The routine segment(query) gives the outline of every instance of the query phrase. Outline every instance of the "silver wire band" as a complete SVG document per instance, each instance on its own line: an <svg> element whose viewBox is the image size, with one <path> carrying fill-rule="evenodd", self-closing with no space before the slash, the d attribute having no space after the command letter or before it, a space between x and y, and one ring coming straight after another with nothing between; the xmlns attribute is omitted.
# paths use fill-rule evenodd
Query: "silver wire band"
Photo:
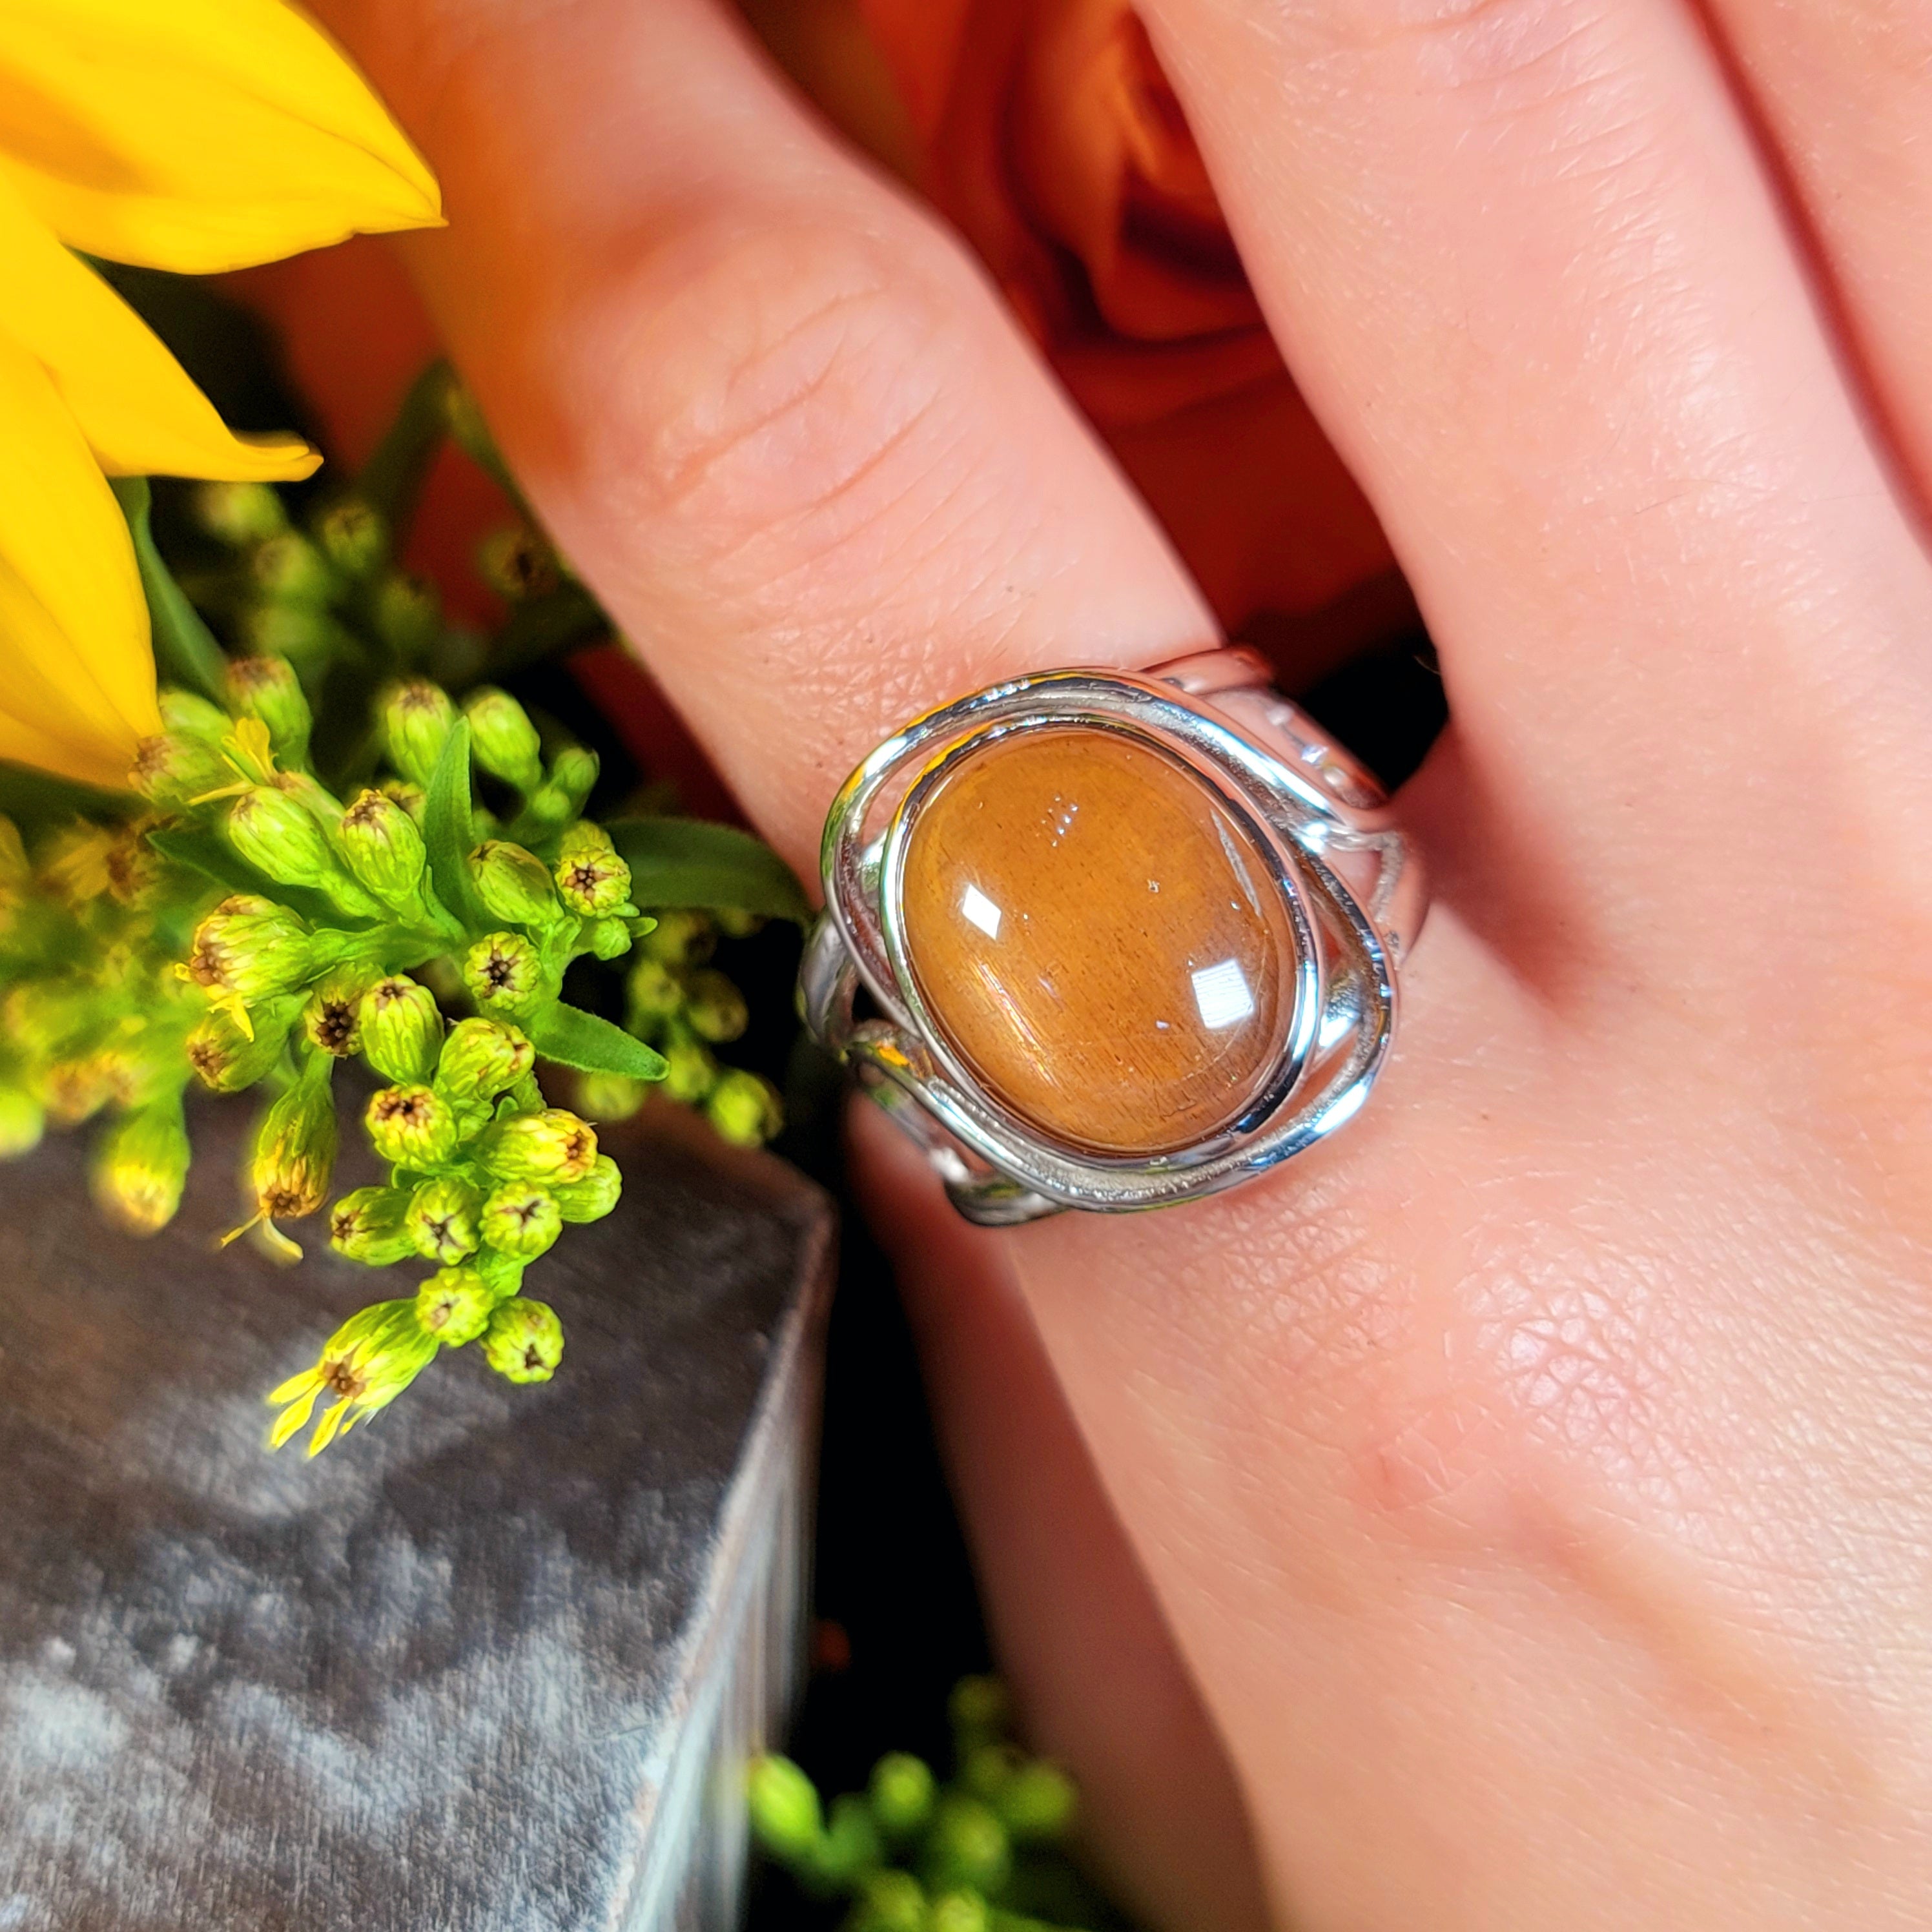
<svg viewBox="0 0 1932 1932"><path fill-rule="evenodd" d="M926 1154L961 1214L981 1225L1014 1225L1068 1208L1122 1212L1194 1198L1250 1179L1324 1138L1360 1110L1387 1056L1397 1022L1398 976L1426 913L1426 887L1414 850L1368 770L1270 686L1264 660L1243 649L1194 652L1138 673L1076 669L1036 674L993 686L928 713L880 746L848 780L829 812L821 851L826 908L808 940L800 977L805 1023ZM988 1093L946 1045L908 968L898 917L906 830L938 763L993 736L1085 724L1146 739L1190 767L1252 828L1289 914L1297 949L1294 1013L1263 1097L1234 1124L1179 1150L1144 1159L1103 1157L1050 1140ZM875 1018L854 1015L862 988L880 1010Z"/></svg>

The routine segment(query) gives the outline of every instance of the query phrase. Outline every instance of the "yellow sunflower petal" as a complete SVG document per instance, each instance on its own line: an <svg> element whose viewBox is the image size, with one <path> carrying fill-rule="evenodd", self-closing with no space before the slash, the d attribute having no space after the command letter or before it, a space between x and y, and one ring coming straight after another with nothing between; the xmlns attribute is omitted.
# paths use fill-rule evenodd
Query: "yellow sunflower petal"
<svg viewBox="0 0 1932 1932"><path fill-rule="evenodd" d="M39 362L2 333L0 338L0 752L86 782L124 788L139 739L160 730L145 602L124 520L72 416Z"/></svg>
<svg viewBox="0 0 1932 1932"><path fill-rule="evenodd" d="M316 453L297 437L242 438L231 432L160 340L99 276L62 245L4 177L0 178L0 332L42 363L102 466L111 475L164 475L235 480L294 480L311 474L320 460Z"/></svg>
<svg viewBox="0 0 1932 1932"><path fill-rule="evenodd" d="M364 233L434 225L441 218L434 178L356 70L320 29L284 0L8 0L0 47L0 154L31 205L70 244L101 257L189 272L214 272L278 258Z"/></svg>

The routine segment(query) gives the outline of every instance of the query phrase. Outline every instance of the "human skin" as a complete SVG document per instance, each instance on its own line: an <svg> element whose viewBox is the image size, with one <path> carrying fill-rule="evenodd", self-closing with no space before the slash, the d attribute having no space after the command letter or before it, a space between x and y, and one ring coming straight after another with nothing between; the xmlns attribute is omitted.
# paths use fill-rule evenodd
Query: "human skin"
<svg viewBox="0 0 1932 1932"><path fill-rule="evenodd" d="M1932 16L1901 0L1153 0L1147 11L1293 372L1380 515L1439 645L1455 724L1402 798L1439 890L1408 977L1403 1040L1368 1110L1334 1143L1234 1195L1125 1222L1074 1216L1003 1234L967 1230L876 1123L858 1124L868 1196L902 1268L998 1634L1034 1732L1083 1779L1096 1851L1150 1917L1168 1926L1448 1932L1605 1927L1922 1928L1932 1907L1932 572L1922 541L1932 463ZM824 807L856 758L910 713L1007 674L1069 662L1146 664L1209 634L1202 600L956 244L831 140L704 0L329 0L321 9L440 170L452 226L406 244L413 270L528 494L777 847L808 873Z"/></svg>

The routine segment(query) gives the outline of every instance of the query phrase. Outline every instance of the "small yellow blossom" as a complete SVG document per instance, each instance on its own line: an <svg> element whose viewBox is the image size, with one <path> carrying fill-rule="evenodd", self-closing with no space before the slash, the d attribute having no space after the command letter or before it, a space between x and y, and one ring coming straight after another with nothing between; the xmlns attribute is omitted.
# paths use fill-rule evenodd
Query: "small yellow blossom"
<svg viewBox="0 0 1932 1932"><path fill-rule="evenodd" d="M128 532L106 477L155 474L234 480L300 478L319 460L299 439L232 434L158 339L80 255L184 272L224 272L370 232L434 224L441 218L435 181L361 78L322 32L286 0L0 0L0 755L95 784L123 787L140 740L160 731L146 606Z"/></svg>
<svg viewBox="0 0 1932 1932"><path fill-rule="evenodd" d="M270 1447L279 1448L304 1427L325 1394L335 1397L320 1417L307 1453L312 1457L326 1448L336 1436L380 1410L404 1390L437 1352L438 1342L418 1319L418 1301L413 1298L372 1304L350 1318L327 1342L316 1365L280 1384L266 1398L269 1406L284 1409L270 1430Z"/></svg>

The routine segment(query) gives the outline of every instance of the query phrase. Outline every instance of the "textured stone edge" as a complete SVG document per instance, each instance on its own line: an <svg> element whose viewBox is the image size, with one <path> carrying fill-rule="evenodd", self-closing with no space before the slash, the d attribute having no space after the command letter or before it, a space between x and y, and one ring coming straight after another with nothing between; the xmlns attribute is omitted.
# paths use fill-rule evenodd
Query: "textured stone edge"
<svg viewBox="0 0 1932 1932"><path fill-rule="evenodd" d="M672 1674L677 1690L669 1752L638 1796L638 1864L602 1932L728 1932L741 1921L749 1848L743 1772L749 1758L778 1740L801 1684L810 1583L813 1480L823 1384L822 1346L834 1283L837 1246L836 1216L825 1195L770 1155L728 1154L721 1162L780 1199L806 1229L799 1292L771 1340L766 1382L744 1442L700 1599L688 1622L688 1653ZM682 1124L658 1118L651 1125L667 1138L682 1138Z"/></svg>

